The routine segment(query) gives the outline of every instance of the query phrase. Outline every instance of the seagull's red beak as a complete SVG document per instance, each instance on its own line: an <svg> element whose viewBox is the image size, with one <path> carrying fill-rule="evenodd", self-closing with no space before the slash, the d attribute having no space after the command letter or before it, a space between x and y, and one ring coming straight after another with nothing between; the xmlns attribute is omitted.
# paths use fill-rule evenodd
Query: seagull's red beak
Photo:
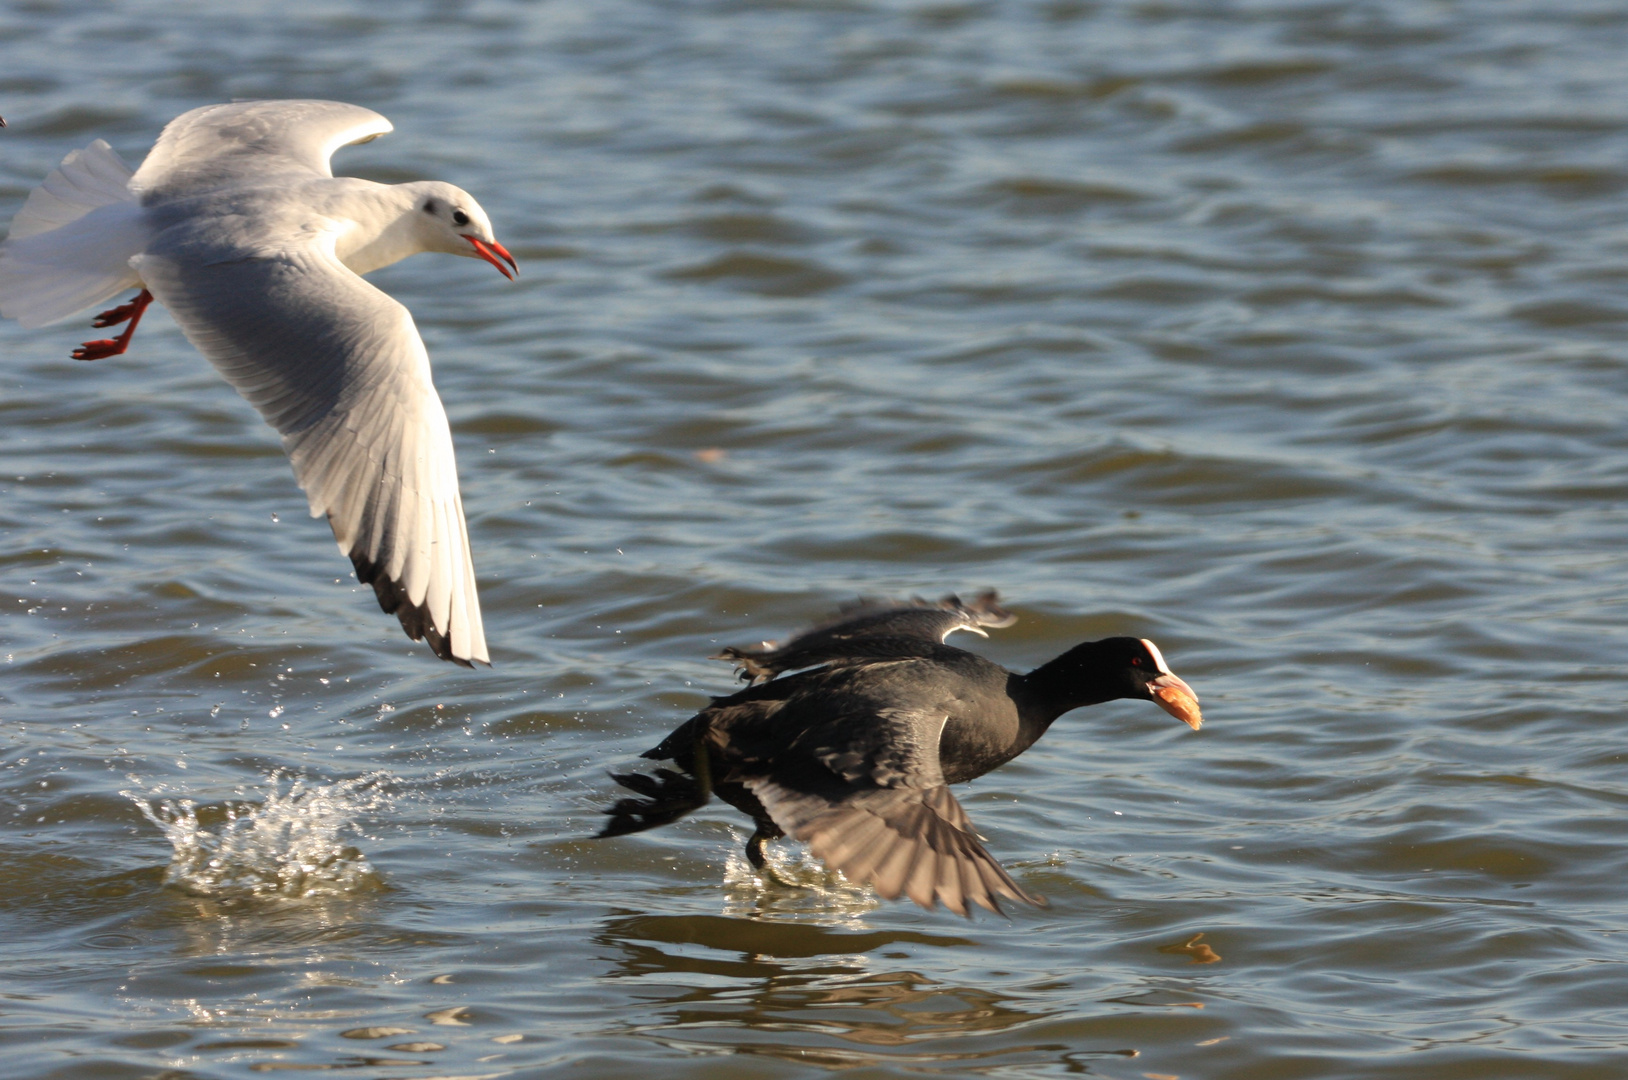
<svg viewBox="0 0 1628 1080"><path fill-rule="evenodd" d="M479 256L497 268L506 278L513 280L518 271L516 262L507 250L495 240L488 242L477 237L465 234L464 238L474 247Z"/></svg>

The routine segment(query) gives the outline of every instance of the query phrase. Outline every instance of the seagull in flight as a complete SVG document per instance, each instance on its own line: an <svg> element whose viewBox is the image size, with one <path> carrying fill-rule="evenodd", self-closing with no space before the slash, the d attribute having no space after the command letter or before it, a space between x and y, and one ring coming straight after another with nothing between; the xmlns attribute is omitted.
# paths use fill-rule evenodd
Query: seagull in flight
<svg viewBox="0 0 1628 1080"><path fill-rule="evenodd" d="M0 251L0 313L30 329L59 321L134 288L135 297L94 317L97 329L125 324L118 337L86 341L72 356L96 361L125 353L148 305L161 302L193 344L279 434L314 517L326 517L361 582L372 585L383 611L396 615L410 639L426 641L438 657L466 666L489 662L448 422L431 378L428 354L409 311L362 276L422 251L483 258L510 279L517 268L477 201L456 186L431 180L391 185L332 175L329 158L338 148L369 141L393 130L390 121L369 109L333 101L285 100L212 105L189 111L167 124L139 169L132 171L103 139L69 155L18 211Z"/></svg>

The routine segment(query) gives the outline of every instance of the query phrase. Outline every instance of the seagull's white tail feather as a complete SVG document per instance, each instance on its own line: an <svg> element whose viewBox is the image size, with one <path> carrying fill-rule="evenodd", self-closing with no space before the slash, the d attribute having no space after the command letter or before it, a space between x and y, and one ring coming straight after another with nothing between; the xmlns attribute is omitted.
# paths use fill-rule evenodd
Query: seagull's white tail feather
<svg viewBox="0 0 1628 1080"><path fill-rule="evenodd" d="M132 171L106 141L98 140L84 149L71 153L31 195L12 221L9 237L0 247L0 315L16 319L29 329L67 318L124 290L142 285L128 261L145 247L146 233L135 196L128 186Z"/></svg>
<svg viewBox="0 0 1628 1080"><path fill-rule="evenodd" d="M25 204L12 221L9 240L16 241L57 229L100 207L123 202L135 202L135 196L128 187L133 172L106 141L98 139L87 147L69 154L41 185L32 192Z"/></svg>

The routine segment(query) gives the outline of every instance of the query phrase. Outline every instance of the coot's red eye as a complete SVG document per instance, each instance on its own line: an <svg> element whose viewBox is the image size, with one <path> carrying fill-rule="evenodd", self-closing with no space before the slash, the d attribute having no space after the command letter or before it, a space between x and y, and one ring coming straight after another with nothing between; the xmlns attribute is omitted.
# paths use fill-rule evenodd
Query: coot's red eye
<svg viewBox="0 0 1628 1080"><path fill-rule="evenodd" d="M1130 663L1134 666L1141 666L1142 660L1138 657L1133 657Z"/></svg>

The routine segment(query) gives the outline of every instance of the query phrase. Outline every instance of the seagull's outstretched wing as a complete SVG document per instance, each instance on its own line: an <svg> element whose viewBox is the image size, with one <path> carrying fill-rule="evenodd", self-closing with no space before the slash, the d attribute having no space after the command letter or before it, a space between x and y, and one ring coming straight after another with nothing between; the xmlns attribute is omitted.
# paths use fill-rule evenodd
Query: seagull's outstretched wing
<svg viewBox="0 0 1628 1080"><path fill-rule="evenodd" d="M182 254L168 252L162 239L133 263L150 291L168 309L189 339L279 433L314 516L326 516L361 581L372 584L384 611L396 614L411 639L426 639L439 657L461 663L488 662L447 417L433 385L426 349L406 308L344 267L335 256L333 233L318 233L308 242L270 257L223 243L207 251L193 239Z"/></svg>
<svg viewBox="0 0 1628 1080"><path fill-rule="evenodd" d="M287 100L211 105L188 111L168 124L129 184L149 204L247 179L262 180L282 173L331 178L330 157L340 147L371 140L394 129L382 115L356 105L316 100Z"/></svg>

